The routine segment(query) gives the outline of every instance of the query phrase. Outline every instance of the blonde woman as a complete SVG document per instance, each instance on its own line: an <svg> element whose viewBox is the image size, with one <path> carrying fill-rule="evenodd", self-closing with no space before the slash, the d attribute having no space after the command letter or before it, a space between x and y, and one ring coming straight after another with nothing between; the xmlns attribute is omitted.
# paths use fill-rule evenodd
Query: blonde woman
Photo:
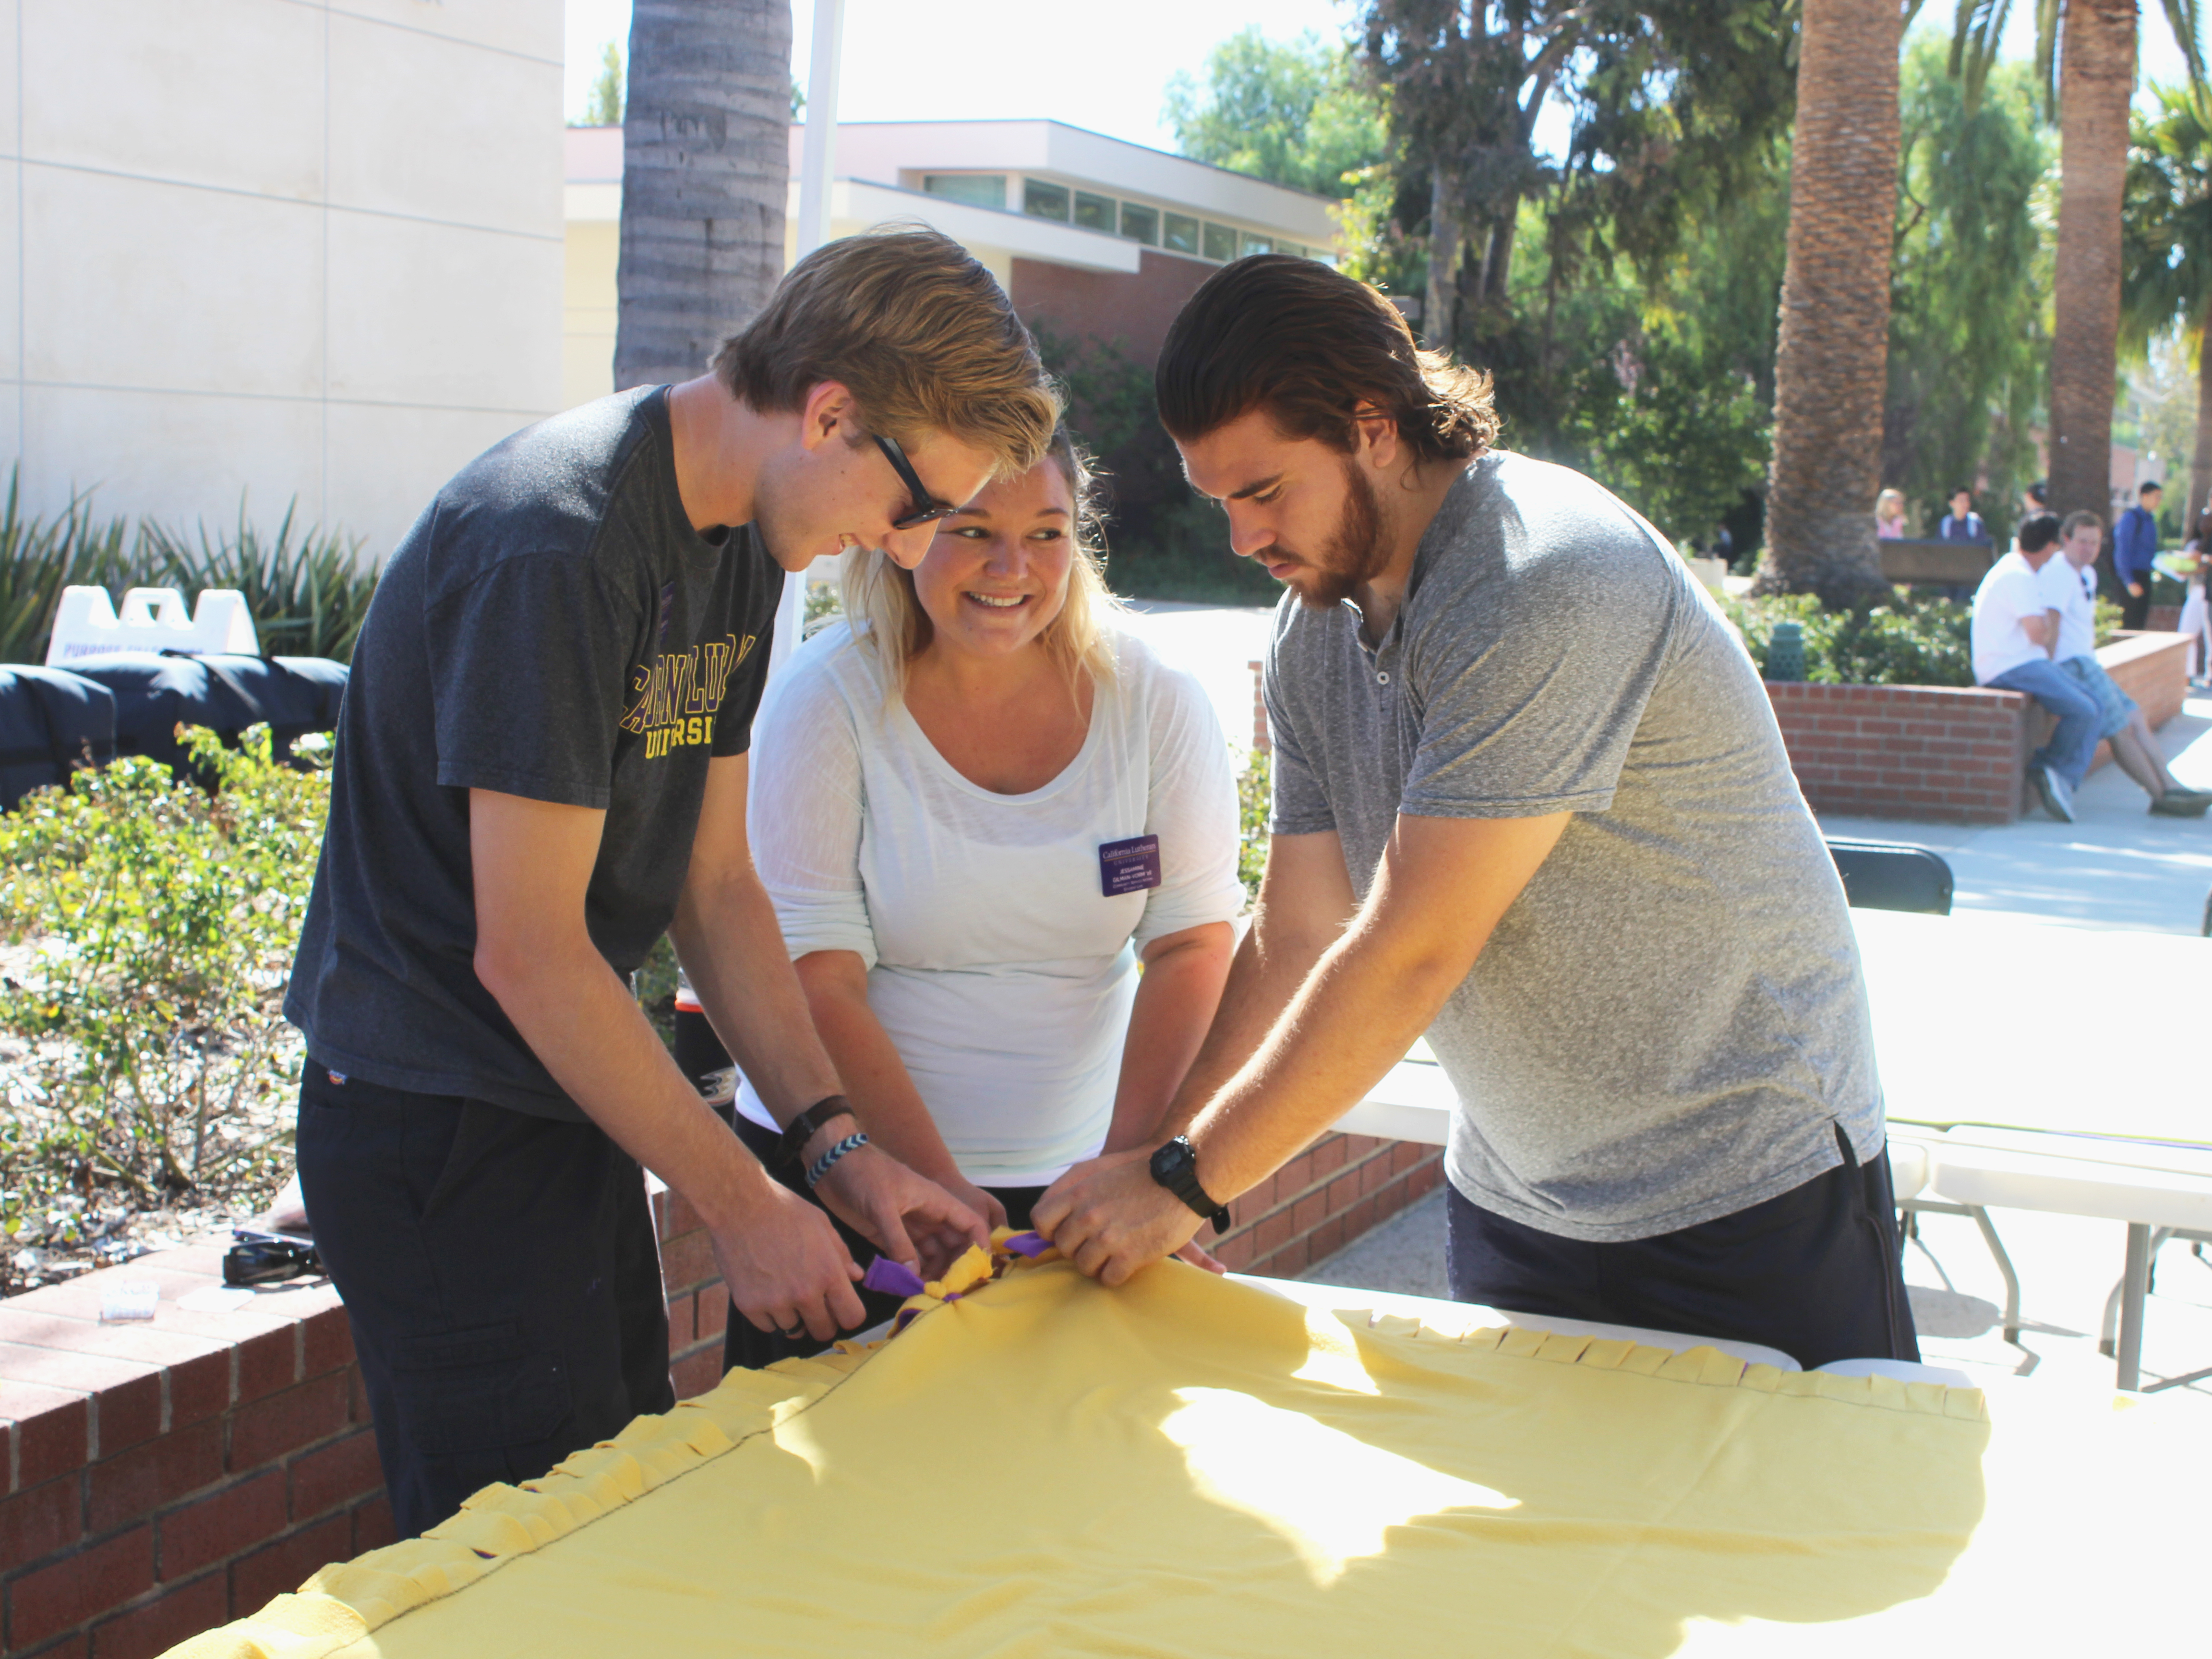
<svg viewBox="0 0 2212 1659"><path fill-rule="evenodd" d="M1902 493L1895 489L1884 489L1878 495L1875 508L1877 538L1883 539L1903 538L1905 535L1905 502Z"/></svg>
<svg viewBox="0 0 2212 1659"><path fill-rule="evenodd" d="M1147 1143L1196 1051L1217 1006L1231 953L1231 921L1241 907L1233 779L1223 733L1200 687L1115 627L1116 608L1085 538L1086 475L1064 438L1047 459L945 519L925 559L910 573L864 548L848 550L842 578L847 617L802 648L755 735L751 845L820 1032L861 1127L873 1140L996 1222L1027 1226L1030 1204L1073 1163ZM730 1322L729 1363L757 1365L822 1346ZM773 1121L749 1086L738 1095L738 1132L755 1145L773 1139Z"/></svg>

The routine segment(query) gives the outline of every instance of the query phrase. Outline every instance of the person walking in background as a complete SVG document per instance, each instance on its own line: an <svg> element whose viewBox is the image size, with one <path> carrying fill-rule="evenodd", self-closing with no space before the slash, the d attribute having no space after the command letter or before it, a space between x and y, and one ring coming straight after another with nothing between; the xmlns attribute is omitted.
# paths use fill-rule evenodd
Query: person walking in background
<svg viewBox="0 0 2212 1659"><path fill-rule="evenodd" d="M1882 539L1900 539L1905 536L1905 502L1902 493L1895 489L1884 489L1878 496L1875 507L1877 538Z"/></svg>
<svg viewBox="0 0 2212 1659"><path fill-rule="evenodd" d="M2085 775L2098 738L2099 703L2055 664L2060 611L2040 578L2045 566L2057 556L2062 523L2046 513L2022 520L2015 533L2015 546L1994 563L1973 596L1971 629L1972 663L1978 684L2026 692L2050 710L2059 722L2050 740L2030 758L2029 778L2047 812L2059 821L2073 822L2072 784Z"/></svg>
<svg viewBox="0 0 2212 1659"><path fill-rule="evenodd" d="M2025 486L2022 492L2022 514L2024 517L2039 515L2049 512L2047 481L2039 479Z"/></svg>
<svg viewBox="0 0 2212 1659"><path fill-rule="evenodd" d="M2142 629L2147 624L2154 571L2154 561L2158 550L2158 528L2155 516L2162 497L2161 486L2154 481L2144 483L2138 491L2138 504L2122 514L2113 531L2114 571L2123 588L2122 627L2133 630Z"/></svg>
<svg viewBox="0 0 2212 1659"><path fill-rule="evenodd" d="M2099 704L2098 737L2109 743L2113 760L2149 795L2151 812L2169 817L2202 817L2212 804L2212 793L2184 787L2174 779L2141 707L2112 680L2094 655L2094 568L2103 538L2102 519L2090 512L2069 514L2062 525L2061 557L2049 561L2039 573L2049 603L2058 613L2058 634L2052 654L2059 668ZM2081 773L2066 778L2070 787L2078 787L2094 758L2093 750L2081 756Z"/></svg>
<svg viewBox="0 0 2212 1659"><path fill-rule="evenodd" d="M2190 639L2189 671L2192 685L2201 687L2212 678L2212 605L2208 605L2208 572L2212 572L2212 496L2208 496L2204 512L2197 519L2182 550L2186 556L2185 594L2179 629Z"/></svg>
<svg viewBox="0 0 2212 1659"><path fill-rule="evenodd" d="M1972 495L1970 489L1961 486L1952 492L1949 500L1949 510L1939 524L1938 535L1943 541L1986 543L1991 539L1984 520L1972 507Z"/></svg>

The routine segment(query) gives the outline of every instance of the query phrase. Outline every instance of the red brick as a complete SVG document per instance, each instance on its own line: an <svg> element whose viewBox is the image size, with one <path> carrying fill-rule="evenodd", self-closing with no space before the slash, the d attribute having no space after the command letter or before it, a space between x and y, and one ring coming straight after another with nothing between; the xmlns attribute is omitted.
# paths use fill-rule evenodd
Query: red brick
<svg viewBox="0 0 2212 1659"><path fill-rule="evenodd" d="M1208 1250L1233 1271L1247 1271L1254 1255L1250 1234L1246 1231L1226 1237L1208 1245Z"/></svg>
<svg viewBox="0 0 2212 1659"><path fill-rule="evenodd" d="M678 1359L670 1367L676 1395L679 1400L694 1398L708 1391L719 1383L723 1375L723 1346L716 1343Z"/></svg>
<svg viewBox="0 0 2212 1659"><path fill-rule="evenodd" d="M17 1300L0 1304L0 1341L133 1361L167 1369L170 1425L198 1420L223 1410L228 1405L231 1367L228 1341L141 1325L105 1325L49 1311L22 1309Z"/></svg>
<svg viewBox="0 0 2212 1659"><path fill-rule="evenodd" d="M1336 1218L1324 1222L1308 1236L1307 1243L1311 1261L1317 1262L1334 1254L1342 1247L1346 1241L1342 1218Z"/></svg>
<svg viewBox="0 0 2212 1659"><path fill-rule="evenodd" d="M89 1397L83 1393L24 1383L0 1383L0 1420L7 1421L11 1445L1 1446L14 1469L16 1489L22 1490L83 1468L90 1457L91 1419Z"/></svg>
<svg viewBox="0 0 2212 1659"><path fill-rule="evenodd" d="M234 1562L230 1567L230 1604L241 1617L263 1607L273 1596L294 1591L323 1565L350 1559L353 1525L351 1515L341 1513L305 1528Z"/></svg>
<svg viewBox="0 0 2212 1659"><path fill-rule="evenodd" d="M1324 1176L1344 1167L1347 1162L1348 1152L1346 1138L1340 1134L1332 1134L1317 1143L1312 1150L1312 1170L1316 1178Z"/></svg>
<svg viewBox="0 0 2212 1659"><path fill-rule="evenodd" d="M94 1536L152 1515L155 1511L222 1479L222 1424L210 1420L158 1438L97 1463L89 1473L87 1510L88 1528Z"/></svg>
<svg viewBox="0 0 2212 1659"><path fill-rule="evenodd" d="M373 1432L362 1430L294 1459L289 1466L291 1518L304 1520L380 1492L384 1482Z"/></svg>
<svg viewBox="0 0 2212 1659"><path fill-rule="evenodd" d="M1290 1212L1279 1211L1264 1218L1251 1233L1251 1246L1255 1258L1272 1255L1291 1238L1293 1230Z"/></svg>
<svg viewBox="0 0 2212 1659"><path fill-rule="evenodd" d="M665 1241L661 1247L663 1284L672 1289L690 1288L720 1277L714 1256L710 1236L702 1228Z"/></svg>
<svg viewBox="0 0 2212 1659"><path fill-rule="evenodd" d="M289 1524L284 1472L270 1469L173 1511L158 1520L158 1574L164 1581L176 1581L257 1547L283 1534Z"/></svg>
<svg viewBox="0 0 2212 1659"><path fill-rule="evenodd" d="M705 1224L703 1218L689 1199L678 1193L671 1190L666 1195L668 1220L665 1237L672 1237L695 1231L704 1230Z"/></svg>
<svg viewBox="0 0 2212 1659"><path fill-rule="evenodd" d="M672 1356L690 1345L696 1337L695 1306L696 1293L686 1291L670 1297L667 1306L669 1350Z"/></svg>
<svg viewBox="0 0 2212 1659"><path fill-rule="evenodd" d="M224 1623L229 1618L227 1574L216 1571L168 1590L150 1601L98 1624L92 1632L92 1659L154 1659L173 1646Z"/></svg>
<svg viewBox="0 0 2212 1659"><path fill-rule="evenodd" d="M1278 1170L1275 1188L1278 1200L1295 1200L1310 1186L1314 1178L1314 1161L1310 1152L1292 1158Z"/></svg>
<svg viewBox="0 0 2212 1659"><path fill-rule="evenodd" d="M365 1383L356 1366L347 1372L349 1391L349 1418L352 1423L366 1425L372 1421L372 1413L366 1393Z"/></svg>
<svg viewBox="0 0 2212 1659"><path fill-rule="evenodd" d="M352 1335L349 1318L342 1305L319 1310L300 1324L301 1355L301 1375L302 1380L339 1369L353 1362L355 1357Z"/></svg>
<svg viewBox="0 0 2212 1659"><path fill-rule="evenodd" d="M12 1649L28 1647L75 1627L96 1614L147 1591L153 1584L152 1528L144 1525L15 1578L10 1585L8 1639Z"/></svg>
<svg viewBox="0 0 2212 1659"><path fill-rule="evenodd" d="M161 1433L162 1409L161 1369L138 1361L0 1342L0 1387L18 1382L89 1395L94 1450L102 1456Z"/></svg>
<svg viewBox="0 0 2212 1659"><path fill-rule="evenodd" d="M254 1469L297 1449L336 1434L348 1425L352 1371L340 1371L315 1378L265 1399L240 1407L231 1415L228 1465L234 1473Z"/></svg>
<svg viewBox="0 0 2212 1659"><path fill-rule="evenodd" d="M368 1551L385 1547L397 1540L396 1528L388 1498L380 1494L352 1510L353 1528L352 1553L356 1557Z"/></svg>
<svg viewBox="0 0 2212 1659"><path fill-rule="evenodd" d="M1404 1142L1398 1145L1393 1151L1391 1167L1394 1174L1410 1170L1433 1154L1432 1149L1423 1144L1413 1142Z"/></svg>
<svg viewBox="0 0 2212 1659"><path fill-rule="evenodd" d="M40 1486L0 1503L0 1571L7 1571L76 1543L82 1538L83 1499L81 1478L65 1477Z"/></svg>
<svg viewBox="0 0 2212 1659"><path fill-rule="evenodd" d="M267 1330L258 1330L241 1336L232 1351L232 1404L240 1406L290 1387L301 1380L299 1361L300 1339L295 1328L289 1322Z"/></svg>
<svg viewBox="0 0 2212 1659"><path fill-rule="evenodd" d="M720 1338L726 1331L729 1309L729 1296L724 1288L717 1286L697 1293L695 1316L697 1338Z"/></svg>
<svg viewBox="0 0 2212 1659"><path fill-rule="evenodd" d="M26 1654L23 1659L89 1659L89 1638L85 1633L80 1632L38 1650L35 1654Z"/></svg>
<svg viewBox="0 0 2212 1659"><path fill-rule="evenodd" d="M1304 1234L1319 1224L1328 1212L1328 1194L1324 1191L1310 1194L1298 1200L1291 1212L1291 1230L1294 1234Z"/></svg>

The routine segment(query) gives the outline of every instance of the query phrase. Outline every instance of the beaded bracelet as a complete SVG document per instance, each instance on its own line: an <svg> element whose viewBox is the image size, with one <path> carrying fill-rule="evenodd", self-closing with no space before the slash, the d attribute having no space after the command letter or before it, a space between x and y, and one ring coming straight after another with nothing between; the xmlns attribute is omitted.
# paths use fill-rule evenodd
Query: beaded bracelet
<svg viewBox="0 0 2212 1659"><path fill-rule="evenodd" d="M822 1154L806 1171L805 1181L811 1191L835 1164L849 1152L869 1144L869 1136L864 1132L856 1132L838 1141Z"/></svg>

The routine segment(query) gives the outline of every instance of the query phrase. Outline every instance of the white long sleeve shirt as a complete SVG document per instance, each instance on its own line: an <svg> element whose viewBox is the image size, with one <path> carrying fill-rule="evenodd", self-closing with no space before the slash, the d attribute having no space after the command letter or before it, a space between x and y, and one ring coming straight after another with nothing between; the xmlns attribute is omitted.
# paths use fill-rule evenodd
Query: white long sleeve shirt
<svg viewBox="0 0 2212 1659"><path fill-rule="evenodd" d="M852 950L868 968L868 998L965 1178L981 1186L1039 1186L1100 1149L1109 1125L1141 949L1155 938L1234 916L1242 906L1234 784L1227 746L1206 697L1192 678L1164 667L1139 641L1117 636L1118 678L1097 684L1088 735L1076 758L1053 781L1030 793L1000 796L967 781L936 750L900 699L888 698L873 655L840 623L801 648L755 732L749 825L754 855L793 959L816 951ZM1100 848L1147 835L1158 836L1161 883L1149 890L1106 896ZM738 1109L758 1125L775 1126L749 1084L738 1091Z"/></svg>

